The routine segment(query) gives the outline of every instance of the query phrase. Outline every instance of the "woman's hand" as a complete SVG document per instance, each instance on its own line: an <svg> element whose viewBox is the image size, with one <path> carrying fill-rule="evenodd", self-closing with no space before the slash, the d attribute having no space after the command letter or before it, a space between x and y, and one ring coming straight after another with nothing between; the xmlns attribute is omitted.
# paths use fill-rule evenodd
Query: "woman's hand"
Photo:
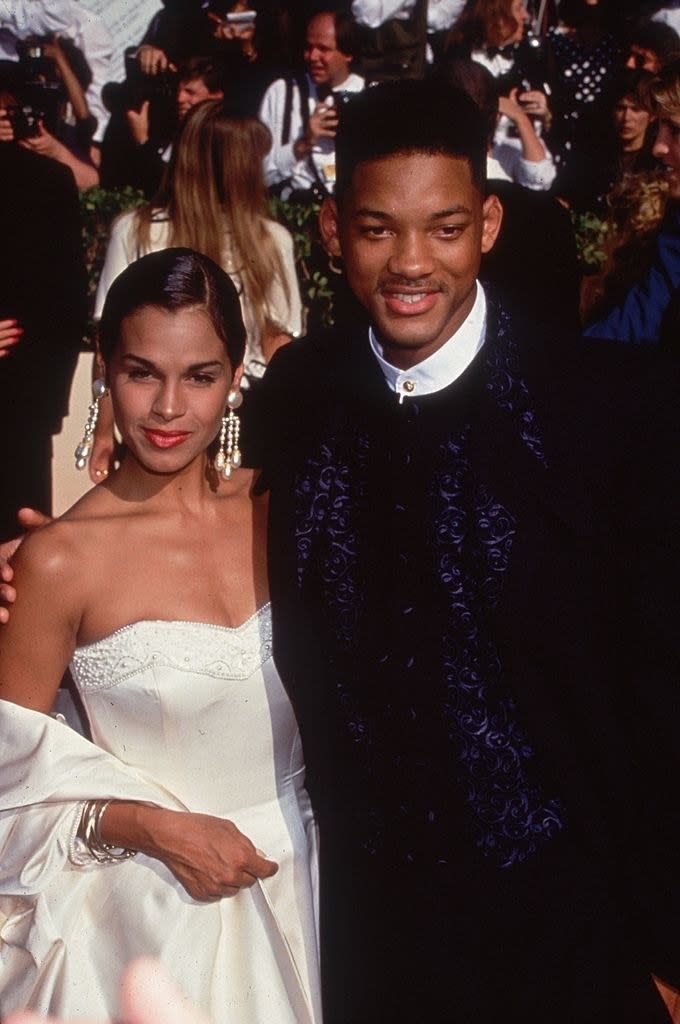
<svg viewBox="0 0 680 1024"><path fill-rule="evenodd" d="M0 320L0 359L10 355L13 347L19 342L23 333L23 329L18 324L17 319L9 319L5 320Z"/></svg>
<svg viewBox="0 0 680 1024"><path fill-rule="evenodd" d="M101 823L101 835L105 842L139 850L162 861L194 900L208 902L237 895L241 889L252 886L258 879L273 876L279 866L257 851L252 842L229 820L203 814L169 811L157 807L126 802L114 802L107 807Z"/></svg>

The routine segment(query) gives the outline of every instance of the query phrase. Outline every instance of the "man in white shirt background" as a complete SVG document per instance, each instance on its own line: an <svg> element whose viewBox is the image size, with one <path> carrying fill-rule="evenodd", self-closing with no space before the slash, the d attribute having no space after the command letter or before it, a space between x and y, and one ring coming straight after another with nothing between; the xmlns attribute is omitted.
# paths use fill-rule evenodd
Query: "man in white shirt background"
<svg viewBox="0 0 680 1024"><path fill-rule="evenodd" d="M322 198L333 191L335 177L334 140L338 122L338 94L359 92L364 88L364 79L352 71L352 65L358 51L356 28L352 18L344 12L325 11L314 15L307 24L303 55L305 72L292 77L280 78L273 82L264 95L259 117L272 133L273 145L264 163L267 186L275 186L283 198Z"/></svg>

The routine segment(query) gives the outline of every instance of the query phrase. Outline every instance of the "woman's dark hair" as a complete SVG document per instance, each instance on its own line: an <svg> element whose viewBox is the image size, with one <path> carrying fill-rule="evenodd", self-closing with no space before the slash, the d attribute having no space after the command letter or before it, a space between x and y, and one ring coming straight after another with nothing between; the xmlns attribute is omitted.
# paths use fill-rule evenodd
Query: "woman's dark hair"
<svg viewBox="0 0 680 1024"><path fill-rule="evenodd" d="M596 5L589 4L586 0L560 0L558 15L560 21L569 27L578 29L589 20L597 20L602 26L610 31L618 30L620 35L621 7L620 0L599 0Z"/></svg>
<svg viewBox="0 0 680 1024"><path fill-rule="evenodd" d="M635 101L638 105L651 112L652 104L651 91L650 87L655 78L654 74L643 69L622 68L612 82L608 95L613 107L622 100L629 97Z"/></svg>
<svg viewBox="0 0 680 1024"><path fill-rule="evenodd" d="M124 319L142 308L151 307L173 312L193 308L205 312L217 334L224 343L232 370L241 365L244 356L246 337L237 290L228 275L209 258L188 248L170 248L146 255L128 266L114 281L107 294L99 327L99 346L104 362L108 363L120 339L121 326Z"/></svg>

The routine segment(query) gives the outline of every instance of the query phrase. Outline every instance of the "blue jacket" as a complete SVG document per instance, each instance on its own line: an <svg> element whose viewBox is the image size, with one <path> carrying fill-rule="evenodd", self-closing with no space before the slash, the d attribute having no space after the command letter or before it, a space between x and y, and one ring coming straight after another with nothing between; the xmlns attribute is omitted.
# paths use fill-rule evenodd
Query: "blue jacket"
<svg viewBox="0 0 680 1024"><path fill-rule="evenodd" d="M659 342L664 315L674 292L680 285L680 209L675 204L670 214L665 218L657 239L653 261L642 280L629 291L624 301L601 319L588 326L583 332L586 337L604 338L638 344L655 344Z"/></svg>

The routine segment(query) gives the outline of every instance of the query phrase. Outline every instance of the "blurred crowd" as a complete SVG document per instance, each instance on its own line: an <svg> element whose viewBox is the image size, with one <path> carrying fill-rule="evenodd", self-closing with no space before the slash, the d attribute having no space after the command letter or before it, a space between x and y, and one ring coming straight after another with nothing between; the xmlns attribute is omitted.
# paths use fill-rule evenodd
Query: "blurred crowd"
<svg viewBox="0 0 680 1024"><path fill-rule="evenodd" d="M334 194L334 135L351 94L387 79L430 76L468 91L488 116L488 187L501 197L506 214L500 240L482 264L483 278L542 319L553 317L591 334L639 343L672 345L680 261L674 109L680 118L680 6L676 0L304 0L165 0L136 45L125 52L125 80L112 81L111 45L104 22L78 0L5 0L0 3L0 160L3 184L0 219L5 239L0 303L1 471L12 492L3 501L2 540L15 532L14 513L20 503L49 510L49 447L67 407L69 384L88 313L98 316L111 280L142 253L183 244L216 258L238 286L248 331L246 377L255 386L275 349L306 330L292 235L271 216L271 198L308 207ZM87 309L75 189L137 189L145 204L115 221L93 311ZM588 217L600 226L598 262L585 272L577 234ZM93 480L107 474L113 442L101 440L92 457ZM335 282L335 319L354 314L340 275L329 275ZM31 431L25 429L29 396L33 414Z"/></svg>

